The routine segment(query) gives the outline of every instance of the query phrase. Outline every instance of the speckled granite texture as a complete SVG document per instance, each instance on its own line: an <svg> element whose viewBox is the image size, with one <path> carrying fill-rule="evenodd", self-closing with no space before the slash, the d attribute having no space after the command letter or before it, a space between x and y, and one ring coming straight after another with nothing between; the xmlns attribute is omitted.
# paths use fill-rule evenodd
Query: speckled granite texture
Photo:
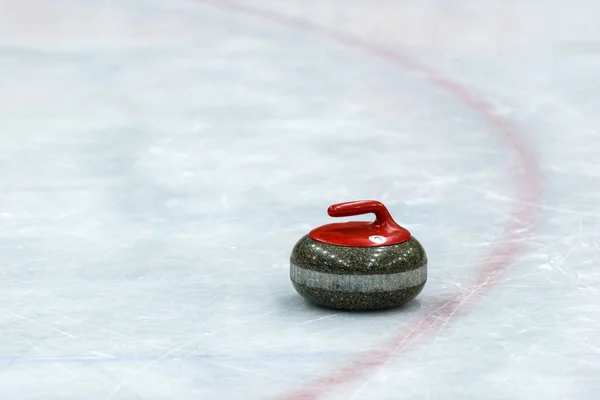
<svg viewBox="0 0 600 400"><path fill-rule="evenodd" d="M427 277L427 256L422 246L414 237L403 243L389 246L367 247L351 247L331 245L316 241L305 235L294 247L291 257L290 277L296 290L309 301L326 307L349 310L373 310L400 306L415 298L423 290ZM332 275L350 276L351 279L339 279ZM381 275L390 274L390 279L381 279ZM398 276L407 276L407 281L398 280ZM298 274L303 270L308 270L309 274ZM311 270L324 274L310 274ZM379 288L376 282L382 282ZM343 286L348 282L348 287Z"/></svg>
<svg viewBox="0 0 600 400"><path fill-rule="evenodd" d="M351 247L331 245L315 241L306 235L298 241L292 252L291 262L303 268L336 274L362 274L366 275L375 274L396 273L419 268L427 263L427 256L421 244L413 237L403 243L388 246L368 247Z"/></svg>
<svg viewBox="0 0 600 400"><path fill-rule="evenodd" d="M423 289L425 283L411 288L394 291L371 293L345 293L314 288L312 288L292 282L298 293L308 300L317 305L329 308L351 311L357 311L380 310L398 307L403 305L414 299Z"/></svg>
<svg viewBox="0 0 600 400"><path fill-rule="evenodd" d="M393 291L413 287L425 282L427 277L427 267L423 266L417 269L394 273L363 275L365 274L335 274L317 271L300 267L293 263L290 264L290 278L295 282L310 287L336 291L353 293L358 292L367 293Z"/></svg>

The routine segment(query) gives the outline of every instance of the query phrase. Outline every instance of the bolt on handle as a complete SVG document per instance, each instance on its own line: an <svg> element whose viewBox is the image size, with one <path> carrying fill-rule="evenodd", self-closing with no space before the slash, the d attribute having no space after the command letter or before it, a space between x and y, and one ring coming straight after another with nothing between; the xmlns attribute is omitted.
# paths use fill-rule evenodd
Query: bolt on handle
<svg viewBox="0 0 600 400"><path fill-rule="evenodd" d="M374 200L359 200L361 201L356 201L341 203L333 205L328 208L328 215L332 217L345 217L361 215L371 213L375 214L376 219L374 222L375 225L394 225L399 227L390 214L385 205L378 201Z"/></svg>

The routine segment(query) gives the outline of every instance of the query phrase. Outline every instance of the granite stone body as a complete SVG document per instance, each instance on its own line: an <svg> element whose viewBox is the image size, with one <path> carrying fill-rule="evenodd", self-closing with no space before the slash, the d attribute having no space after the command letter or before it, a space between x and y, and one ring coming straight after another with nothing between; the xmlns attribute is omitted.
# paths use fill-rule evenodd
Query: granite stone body
<svg viewBox="0 0 600 400"><path fill-rule="evenodd" d="M290 277L295 288L300 294L313 303L330 308L349 310L372 310L398 307L412 300L422 291L427 279L427 256L421 244L413 237L402 243L385 246L363 247L342 246L322 243L312 239L307 235L301 238L293 249L291 257Z"/></svg>

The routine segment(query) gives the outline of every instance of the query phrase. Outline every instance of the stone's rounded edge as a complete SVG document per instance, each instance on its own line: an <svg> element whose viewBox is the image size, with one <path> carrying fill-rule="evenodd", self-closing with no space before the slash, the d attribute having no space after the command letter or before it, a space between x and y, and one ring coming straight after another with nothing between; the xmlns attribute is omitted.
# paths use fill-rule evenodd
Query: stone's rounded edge
<svg viewBox="0 0 600 400"><path fill-rule="evenodd" d="M333 291L316 288L312 288L292 281L294 287L299 294L312 303L323 307L347 311L371 311L388 309L400 307L408 303L417 297L421 292L425 286L426 282L414 287L394 291L371 293L349 293Z"/></svg>
<svg viewBox="0 0 600 400"><path fill-rule="evenodd" d="M358 275L350 274L334 274L303 268L291 262L290 267L290 277L293 282L312 288L349 293L374 293L391 292L405 289L421 285L427 281L427 266L425 265L420 268L396 273L366 275L362 274Z"/></svg>
<svg viewBox="0 0 600 400"><path fill-rule="evenodd" d="M420 268L428 265L428 259L425 250L418 240L413 236L407 241L396 245L372 247L351 247L332 245L319 242L305 235L294 246L290 259L292 263L307 269L335 274L344 274L363 275L395 273Z"/></svg>
<svg viewBox="0 0 600 400"><path fill-rule="evenodd" d="M290 258L290 277L295 290L307 300L319 306L346 311L379 310L399 307L411 301L421 293L428 279L428 258L423 246L413 237L408 241L397 245L365 248L330 245L318 242L305 235L295 245ZM367 264L374 260L379 260L379 264ZM407 278L404 282L403 277Z"/></svg>

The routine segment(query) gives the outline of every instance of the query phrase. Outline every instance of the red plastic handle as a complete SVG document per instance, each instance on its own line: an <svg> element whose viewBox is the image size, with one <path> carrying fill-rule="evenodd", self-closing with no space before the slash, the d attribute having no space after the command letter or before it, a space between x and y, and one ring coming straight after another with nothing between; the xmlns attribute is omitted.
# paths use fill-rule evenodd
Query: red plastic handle
<svg viewBox="0 0 600 400"><path fill-rule="evenodd" d="M333 205L328 208L328 214L332 217L347 217L373 213L376 217L375 221L371 222L356 221L352 222L327 224L309 231L309 237L316 241L332 245L356 247L372 247L384 245L390 245L403 243L411 238L411 233L396 223L387 209L381 202L373 200L363 200L342 203Z"/></svg>
<svg viewBox="0 0 600 400"><path fill-rule="evenodd" d="M374 224L379 225L398 225L396 223L387 209L381 202L374 200L362 200L360 201L356 201L341 203L333 205L328 208L328 215L332 217L343 217L356 216L370 213L374 213L376 217Z"/></svg>

